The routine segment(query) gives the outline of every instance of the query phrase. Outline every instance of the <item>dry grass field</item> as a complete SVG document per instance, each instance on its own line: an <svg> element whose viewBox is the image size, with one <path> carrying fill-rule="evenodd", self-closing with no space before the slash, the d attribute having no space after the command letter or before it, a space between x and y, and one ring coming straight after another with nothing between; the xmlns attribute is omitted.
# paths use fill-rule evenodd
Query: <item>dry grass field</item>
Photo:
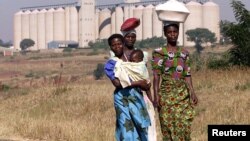
<svg viewBox="0 0 250 141"><path fill-rule="evenodd" d="M89 56L83 53L67 54L58 53L48 54L35 53L24 56L19 55L12 57L0 57L0 140L11 141L114 141L115 119L115 112L113 106L113 92L114 88L110 82L106 77L100 80L95 80L92 74L98 63L105 63L108 54L102 54ZM194 88L199 99L199 103L196 108L197 114L192 126L192 137L193 141L207 141L207 125L212 124L250 124L250 68L244 69L231 68L227 70L215 70L203 69L199 71L193 71L193 82ZM158 136L158 140L161 141L161 135L158 121L157 119ZM223 52L224 50L220 48L206 51L218 51Z"/></svg>

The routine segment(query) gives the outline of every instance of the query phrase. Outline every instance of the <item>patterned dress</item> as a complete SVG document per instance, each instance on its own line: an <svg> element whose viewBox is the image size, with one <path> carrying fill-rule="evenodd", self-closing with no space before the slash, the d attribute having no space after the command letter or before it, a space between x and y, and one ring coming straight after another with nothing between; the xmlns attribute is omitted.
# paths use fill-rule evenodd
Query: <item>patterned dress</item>
<svg viewBox="0 0 250 141"><path fill-rule="evenodd" d="M145 102L143 98L143 94L141 90L138 88L127 87L125 88L119 88L121 89L116 88L114 92L114 105L116 113L116 131L115 136L117 141L148 141L148 128L150 125L150 119ZM114 69L116 62L115 60L110 59L105 65L105 71L106 75L111 79L109 80L115 80Z"/></svg>
<svg viewBox="0 0 250 141"><path fill-rule="evenodd" d="M176 51L172 51L165 47L155 49L152 55L152 59L151 63L153 72L159 74L161 78L159 97L159 117L161 125L161 128L163 136L163 141L189 141L191 140L190 136L191 132L191 123L195 114L195 112L190 102L190 96L188 86L185 81L185 77L190 77L190 64L189 55L188 51L187 51L182 48L176 48Z"/></svg>

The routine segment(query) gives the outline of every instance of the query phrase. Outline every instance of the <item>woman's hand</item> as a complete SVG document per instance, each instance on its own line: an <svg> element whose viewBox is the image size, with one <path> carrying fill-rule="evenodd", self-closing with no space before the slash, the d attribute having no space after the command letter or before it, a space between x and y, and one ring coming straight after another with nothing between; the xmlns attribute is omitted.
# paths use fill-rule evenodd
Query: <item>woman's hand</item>
<svg viewBox="0 0 250 141"><path fill-rule="evenodd" d="M141 80L137 81L133 81L131 84L132 87L138 87L145 91L149 90L151 86L151 83L146 80Z"/></svg>
<svg viewBox="0 0 250 141"><path fill-rule="evenodd" d="M198 103L198 99L195 93L191 93L191 101L193 105L197 105Z"/></svg>

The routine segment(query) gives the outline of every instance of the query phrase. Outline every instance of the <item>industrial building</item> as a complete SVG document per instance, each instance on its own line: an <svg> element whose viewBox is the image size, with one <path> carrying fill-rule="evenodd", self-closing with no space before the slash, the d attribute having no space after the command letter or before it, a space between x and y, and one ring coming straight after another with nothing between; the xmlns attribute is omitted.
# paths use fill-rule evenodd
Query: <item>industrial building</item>
<svg viewBox="0 0 250 141"><path fill-rule="evenodd" d="M25 7L20 9L20 11L16 12L14 16L14 49L20 49L20 42L24 39L32 39L36 43L30 50L37 50L48 49L48 43L52 42L60 42L64 41L69 42L77 42L81 48L87 48L89 42L101 39L107 39L112 33L120 33L120 26L127 18L134 17L139 18L141 22L140 26L136 28L137 34L137 40L141 40L154 37L163 37L162 26L162 22L159 21L154 7L167 1L165 0L159 0L143 2L140 0L124 0L124 3L105 5L96 5L95 0L79 0L76 2L57 5L51 5L35 7ZM198 28L206 28L215 33L218 40L220 36L219 22L220 20L219 13L219 6L211 0L178 0L184 3L189 10L190 14L185 23L181 23L180 26L179 45L188 46L193 46L193 43L188 41L185 32L188 30Z"/></svg>

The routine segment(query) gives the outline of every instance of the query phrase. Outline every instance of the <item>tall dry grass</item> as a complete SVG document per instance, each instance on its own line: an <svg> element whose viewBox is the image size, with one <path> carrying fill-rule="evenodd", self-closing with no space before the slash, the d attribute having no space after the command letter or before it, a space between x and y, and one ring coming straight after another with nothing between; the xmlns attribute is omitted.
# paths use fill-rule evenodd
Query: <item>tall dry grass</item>
<svg viewBox="0 0 250 141"><path fill-rule="evenodd" d="M113 106L113 92L114 88L108 79L98 80L94 80L91 74L98 63L105 62L104 55L97 56L77 56L60 59L30 60L23 61L24 65L19 65L15 68L11 65L17 65L7 61L9 71L16 68L20 73L20 78L10 78L9 80L3 79L2 83L9 85L10 89L0 91L0 139L14 139L22 141L24 140L65 141L110 141L114 140L115 121L115 112ZM196 108L197 114L193 122L191 134L193 141L207 141L207 125L212 124L249 124L250 108L250 75L250 69L239 69L233 68L229 70L204 70L193 72L193 82L194 88L199 99L199 103ZM54 84L54 81L45 81L43 77L30 79L24 76L30 70L36 72L41 70L45 71L44 76L48 80L54 75L62 75L61 83ZM158 140L161 141L161 135L158 121L157 119ZM76 80L69 79L72 75L76 75ZM63 68L59 67L61 62L64 63ZM31 62L33 64L32 68L28 67ZM18 88L10 86L18 84ZM24 85L24 81L27 81L28 85ZM51 69L55 72L53 75ZM50 63L46 64L47 60Z"/></svg>

